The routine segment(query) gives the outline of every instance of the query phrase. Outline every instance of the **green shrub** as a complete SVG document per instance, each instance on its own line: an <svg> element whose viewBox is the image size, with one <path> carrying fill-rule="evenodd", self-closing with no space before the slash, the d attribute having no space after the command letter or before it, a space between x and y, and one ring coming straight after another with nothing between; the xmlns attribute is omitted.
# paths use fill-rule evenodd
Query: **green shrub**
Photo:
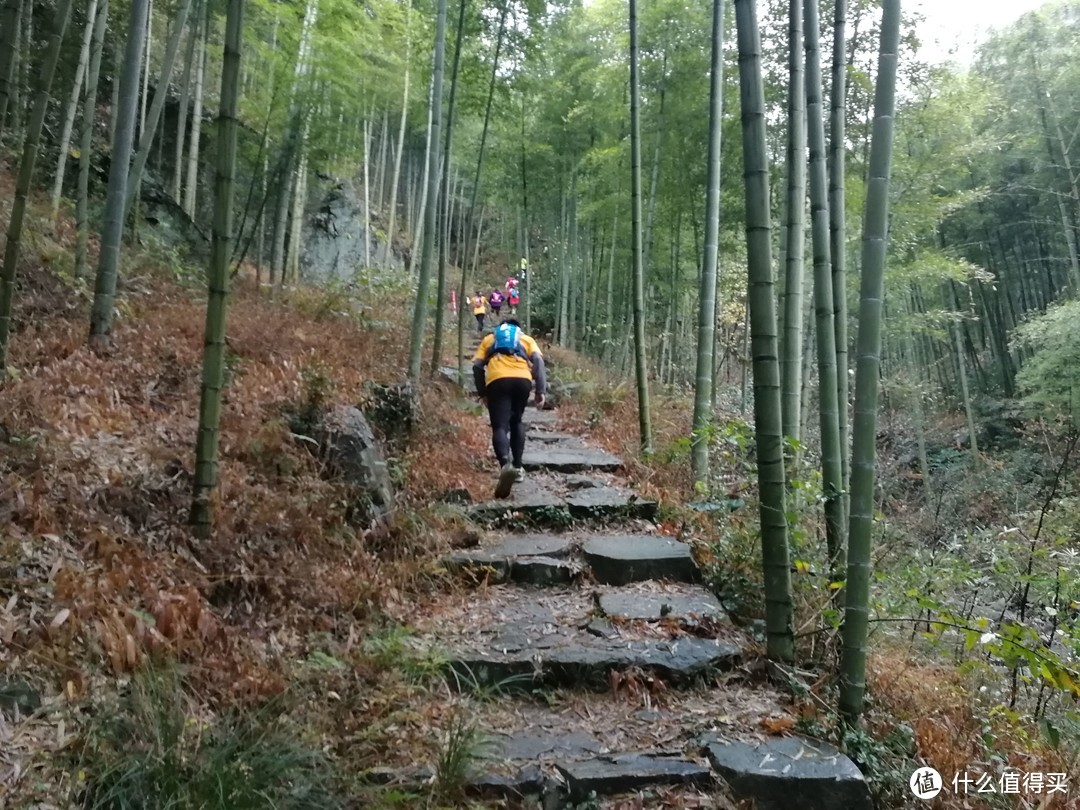
<svg viewBox="0 0 1080 810"><path fill-rule="evenodd" d="M271 807L281 810L332 810L344 804L331 790L334 780L331 765L321 752L304 746L295 730L287 730L270 705L248 714L232 713L208 722L189 714L194 702L174 670L140 672L116 706L102 706L100 716L85 735L77 767L80 805L90 810L258 810Z"/></svg>

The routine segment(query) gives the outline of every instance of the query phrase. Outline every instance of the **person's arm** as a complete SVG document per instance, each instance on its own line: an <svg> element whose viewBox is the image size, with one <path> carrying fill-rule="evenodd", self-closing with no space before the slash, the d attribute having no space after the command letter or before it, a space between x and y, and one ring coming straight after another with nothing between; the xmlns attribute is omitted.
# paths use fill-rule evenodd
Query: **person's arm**
<svg viewBox="0 0 1080 810"><path fill-rule="evenodd" d="M478 397L482 398L486 396L486 361L487 353L493 343L494 339L492 335L486 335L477 348L473 358L473 369L474 381Z"/></svg>
<svg viewBox="0 0 1080 810"><path fill-rule="evenodd" d="M547 384L546 375L546 368L543 356L536 341L531 341L532 345L528 357L532 370L535 386L535 395L539 398L543 397L546 393Z"/></svg>

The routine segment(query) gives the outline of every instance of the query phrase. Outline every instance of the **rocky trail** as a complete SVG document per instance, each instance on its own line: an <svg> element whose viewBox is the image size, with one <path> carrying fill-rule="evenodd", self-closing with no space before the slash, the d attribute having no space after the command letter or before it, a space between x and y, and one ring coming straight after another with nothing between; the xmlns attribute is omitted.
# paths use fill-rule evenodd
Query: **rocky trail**
<svg viewBox="0 0 1080 810"><path fill-rule="evenodd" d="M827 743L803 737L769 735L769 718L784 717L783 696L749 671L757 653L749 638L729 621L720 602L704 584L690 544L658 532L656 502L636 494L621 475L622 460L594 447L560 419L559 411L528 409L527 479L508 498L460 506L483 529L478 546L451 554L442 563L473 586L464 597L449 598L432 613L413 620L419 647L438 656L458 694L469 695L470 719L483 736L479 760L469 779L469 791L481 797L506 799L512 807L568 808L596 796L604 807L733 807L748 799L769 810L859 810L872 807L868 786L854 763ZM377 777L406 787L434 780L434 769L412 767L380 772Z"/></svg>

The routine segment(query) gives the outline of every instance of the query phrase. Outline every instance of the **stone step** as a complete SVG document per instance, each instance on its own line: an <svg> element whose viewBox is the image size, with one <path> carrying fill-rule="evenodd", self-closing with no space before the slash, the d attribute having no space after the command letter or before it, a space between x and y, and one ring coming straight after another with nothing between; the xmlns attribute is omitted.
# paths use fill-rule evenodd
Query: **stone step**
<svg viewBox="0 0 1080 810"><path fill-rule="evenodd" d="M537 806L521 802L523 796L542 796L542 808L566 808L596 793L599 807L726 807L719 794L757 801L755 806L779 810L796 807L814 810L870 810L869 793L863 777L847 758L828 745L812 739L764 737L763 728L788 714L789 698L765 685L755 685L727 675L723 685L682 691L661 691L641 673L621 681L616 691L590 694L559 693L554 700L525 700L509 695L456 696L457 708L480 734L469 784L473 795L509 799L513 806ZM417 738L402 746L397 767L372 769L364 778L384 784L422 783L433 776L432 767L441 735L416 730ZM445 700L434 693L413 709L428 717L446 716L429 704ZM633 803L605 804L604 797L632 794ZM417 748L431 752L416 759ZM684 797L689 800L683 806L672 800Z"/></svg>
<svg viewBox="0 0 1080 810"><path fill-rule="evenodd" d="M504 640L485 649L465 649L448 651L448 670L459 689L466 690L492 688L526 692L539 687L571 687L579 689L610 689L613 673L646 673L674 686L685 686L713 672L731 669L741 660L742 651L739 646L726 641L688 637L666 642L641 641L628 643L618 638L602 638L581 632L559 638L524 640L517 644ZM542 641L542 647L532 646L531 641Z"/></svg>
<svg viewBox="0 0 1080 810"><path fill-rule="evenodd" d="M726 620L727 616L722 606L713 594L705 587L680 583L661 584L650 582L596 592L597 605L603 614L610 618L653 622L662 620L678 622L684 624L696 624L703 620L715 622Z"/></svg>
<svg viewBox="0 0 1080 810"><path fill-rule="evenodd" d="M465 511L467 516L482 523L495 524L509 520L520 526L519 521L544 528L561 528L569 525L572 519L566 500L543 483L532 479L527 480L514 486L509 498L492 500L471 505ZM493 491L495 482L493 474L492 487Z"/></svg>
<svg viewBox="0 0 1080 810"><path fill-rule="evenodd" d="M700 573L689 545L669 537L654 535L594 535L586 540L583 545L584 556L598 582L607 584L620 585L647 580L670 580L693 583L699 581Z"/></svg>
<svg viewBox="0 0 1080 810"><path fill-rule="evenodd" d="M458 384L458 369L454 366L440 366L439 373L442 378L456 385ZM467 392L474 393L476 389L470 365L466 365L464 379L464 388Z"/></svg>
<svg viewBox="0 0 1080 810"><path fill-rule="evenodd" d="M621 469L623 463L621 459L604 451L590 448L548 448L527 446L523 461L524 467L528 470L544 470L567 473L576 473L594 471L615 471Z"/></svg>
<svg viewBox="0 0 1080 810"><path fill-rule="evenodd" d="M709 735L701 741L712 767L724 780L738 799L753 799L755 807L765 810L785 810L793 806L792 797L797 796L799 810L872 810L873 804L867 782L857 767L849 758L827 743L800 737L772 738L750 743Z"/></svg>
<svg viewBox="0 0 1080 810"><path fill-rule="evenodd" d="M570 489L558 478L530 475L523 483L515 485L508 499L496 499L471 505L465 511L469 517L482 523L493 524L521 518L533 526L557 529L564 528L574 520L604 520L617 517L650 519L655 516L658 506L656 501L640 497L631 491L603 484L594 487Z"/></svg>
<svg viewBox="0 0 1080 810"><path fill-rule="evenodd" d="M623 622L598 630L596 598L591 589L558 587L535 590L506 585L493 585L417 623L419 643L447 661L448 670L460 689L500 687L528 690L538 685L609 689L611 672L648 672L670 683L684 685L712 670L728 669L740 659L742 638L731 624L719 621L696 628L697 635L689 635L674 623Z"/></svg>
<svg viewBox="0 0 1080 810"><path fill-rule="evenodd" d="M677 756L654 753L627 753L596 757L592 759L558 764L558 769L566 780L570 803L585 801L590 795L605 796L625 793L659 785L706 785L714 779L709 768L693 760Z"/></svg>

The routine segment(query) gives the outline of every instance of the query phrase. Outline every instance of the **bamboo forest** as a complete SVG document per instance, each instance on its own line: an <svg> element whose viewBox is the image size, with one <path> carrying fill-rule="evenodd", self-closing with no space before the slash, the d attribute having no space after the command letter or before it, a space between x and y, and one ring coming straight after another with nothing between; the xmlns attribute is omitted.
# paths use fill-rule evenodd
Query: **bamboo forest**
<svg viewBox="0 0 1080 810"><path fill-rule="evenodd" d="M128 0L0 0L0 810L296 810L446 808L806 810L1080 808L1080 0Z"/></svg>

